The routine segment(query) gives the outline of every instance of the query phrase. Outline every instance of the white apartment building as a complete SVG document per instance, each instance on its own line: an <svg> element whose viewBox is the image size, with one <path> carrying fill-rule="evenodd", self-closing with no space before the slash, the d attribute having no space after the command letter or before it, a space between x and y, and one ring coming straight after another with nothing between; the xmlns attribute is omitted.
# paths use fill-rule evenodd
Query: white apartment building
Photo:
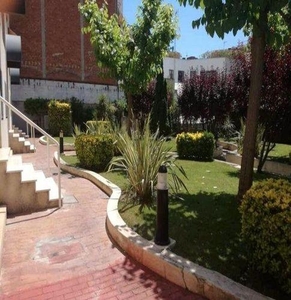
<svg viewBox="0 0 291 300"><path fill-rule="evenodd" d="M207 74L209 72L217 72L225 70L230 70L231 64L231 60L228 58L220 58L198 59L193 59L191 58L185 59L166 57L163 62L164 72L164 78L172 80L175 84L175 88L176 92L178 92L185 78L190 78L195 75L199 75L204 72Z"/></svg>

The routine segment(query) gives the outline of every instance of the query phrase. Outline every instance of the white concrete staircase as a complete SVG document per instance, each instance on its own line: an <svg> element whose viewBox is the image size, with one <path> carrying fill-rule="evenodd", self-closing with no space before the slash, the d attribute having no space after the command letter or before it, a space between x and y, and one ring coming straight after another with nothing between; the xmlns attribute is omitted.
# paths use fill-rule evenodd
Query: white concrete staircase
<svg viewBox="0 0 291 300"><path fill-rule="evenodd" d="M46 178L43 172L38 170L34 170L33 164L27 163L22 163L22 155L13 155L11 148L0 148L0 205L5 205L7 208L7 213L9 214L28 213L54 207L58 207L59 202L58 199L58 189L57 185L52 178Z"/></svg>
<svg viewBox="0 0 291 300"><path fill-rule="evenodd" d="M14 154L29 153L33 153L35 150L34 144L33 146L28 139L29 136L17 127L13 127L13 129L9 130L9 145L12 150Z"/></svg>

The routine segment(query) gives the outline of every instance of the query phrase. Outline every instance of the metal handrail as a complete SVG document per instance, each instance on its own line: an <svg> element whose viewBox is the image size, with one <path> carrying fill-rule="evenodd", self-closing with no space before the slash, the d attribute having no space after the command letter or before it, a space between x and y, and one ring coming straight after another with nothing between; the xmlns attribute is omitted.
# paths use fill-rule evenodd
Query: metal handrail
<svg viewBox="0 0 291 300"><path fill-rule="evenodd" d="M60 146L58 141L51 136L44 130L26 116L9 102L1 96L0 97L0 102L4 103L7 107L22 119L33 128L34 133L35 129L45 136L47 140L48 161L48 166L50 166L49 159L50 154L49 151L49 147L50 141L57 145L58 157L58 195L59 207L63 206L62 205L61 188L60 167Z"/></svg>

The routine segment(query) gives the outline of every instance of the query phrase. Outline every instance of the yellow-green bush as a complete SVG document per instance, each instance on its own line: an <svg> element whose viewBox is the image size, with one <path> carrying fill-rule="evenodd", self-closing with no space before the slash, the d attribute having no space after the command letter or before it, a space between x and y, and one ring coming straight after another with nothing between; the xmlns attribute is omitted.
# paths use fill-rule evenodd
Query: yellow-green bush
<svg viewBox="0 0 291 300"><path fill-rule="evenodd" d="M50 134L59 136L60 130L62 130L65 136L66 135L67 136L71 134L72 129L71 116L71 107L69 103L62 102L55 100L51 100L48 105L49 130Z"/></svg>
<svg viewBox="0 0 291 300"><path fill-rule="evenodd" d="M188 133L183 132L183 133L177 135L176 140L177 150L179 158L186 159L213 160L214 144L215 142L213 134L209 132L198 132L194 133L186 132Z"/></svg>
<svg viewBox="0 0 291 300"><path fill-rule="evenodd" d="M80 162L80 165L84 168L90 169L96 171L104 171L106 167L110 161L113 157L113 140L112 135L108 134L98 135L92 135L82 134L77 136L75 140L75 144L76 154Z"/></svg>
<svg viewBox="0 0 291 300"><path fill-rule="evenodd" d="M285 291L291 294L291 201L291 185L289 181L280 179L270 179L261 182L251 188L245 195L240 208L242 215L242 236L248 248L250 262L263 272L272 275L282 286Z"/></svg>

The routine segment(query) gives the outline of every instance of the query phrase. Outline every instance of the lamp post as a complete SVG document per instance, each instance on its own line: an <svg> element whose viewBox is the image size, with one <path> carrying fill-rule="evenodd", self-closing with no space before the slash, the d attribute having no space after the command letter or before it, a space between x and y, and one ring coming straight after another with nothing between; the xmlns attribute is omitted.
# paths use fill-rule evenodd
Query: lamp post
<svg viewBox="0 0 291 300"><path fill-rule="evenodd" d="M63 132L64 131L60 130L60 136L59 134L60 140L60 153L63 153L64 151L64 145L63 136Z"/></svg>
<svg viewBox="0 0 291 300"><path fill-rule="evenodd" d="M157 205L156 228L156 233L154 241L157 245L161 246L165 246L170 244L170 242L168 230L168 198L167 175L167 170L166 166L161 165L158 172L157 195Z"/></svg>

